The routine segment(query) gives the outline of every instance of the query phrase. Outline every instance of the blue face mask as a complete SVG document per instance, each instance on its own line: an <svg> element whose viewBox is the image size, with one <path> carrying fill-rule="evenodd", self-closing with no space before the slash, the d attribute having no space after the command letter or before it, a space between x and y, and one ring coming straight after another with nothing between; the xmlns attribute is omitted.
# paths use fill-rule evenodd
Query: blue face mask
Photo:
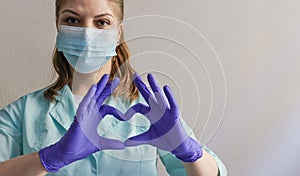
<svg viewBox="0 0 300 176"><path fill-rule="evenodd" d="M95 71L108 62L112 57L118 55L115 51L117 46L117 39L118 31L114 30L86 28L80 27L76 27L60 25L56 43L57 49L63 53L69 63L77 72L82 73L90 73Z"/></svg>

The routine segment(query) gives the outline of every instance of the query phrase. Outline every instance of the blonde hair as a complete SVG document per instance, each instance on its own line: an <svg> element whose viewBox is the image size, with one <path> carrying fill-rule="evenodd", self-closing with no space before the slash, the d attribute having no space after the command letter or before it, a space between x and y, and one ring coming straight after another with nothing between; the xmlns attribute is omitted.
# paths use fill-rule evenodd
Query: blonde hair
<svg viewBox="0 0 300 176"><path fill-rule="evenodd" d="M123 30L121 36L118 47L116 49L117 56L112 57L112 63L110 77L110 82L116 77L120 78L120 85L116 89L113 94L113 96L119 96L124 100L128 100L131 102L135 100L138 96L138 91L132 80L132 76L135 72L131 66L129 62L130 54L129 49L124 39ZM44 97L50 101L54 101L56 96L58 95L58 91L66 85L72 85L73 74L71 68L62 52L58 52L57 48L55 46L54 52L52 57L53 63L54 68L58 76L57 80L44 92ZM124 17L124 0L110 0L114 6L113 7L117 15L119 21L122 22ZM59 17L59 12L63 2L63 0L56 0L56 19L60 18Z"/></svg>

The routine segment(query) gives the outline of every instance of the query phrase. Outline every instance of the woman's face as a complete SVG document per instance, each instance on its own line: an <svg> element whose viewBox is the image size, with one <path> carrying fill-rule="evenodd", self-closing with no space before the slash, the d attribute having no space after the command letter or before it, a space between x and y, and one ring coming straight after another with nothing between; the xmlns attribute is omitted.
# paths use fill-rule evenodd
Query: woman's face
<svg viewBox="0 0 300 176"><path fill-rule="evenodd" d="M119 26L119 23L117 13L114 7L116 5L111 2L107 0L64 0L62 4L59 12L59 16L57 20L57 25L66 25L78 27L82 27L102 29L115 29L121 31L122 27L123 27L121 23Z"/></svg>

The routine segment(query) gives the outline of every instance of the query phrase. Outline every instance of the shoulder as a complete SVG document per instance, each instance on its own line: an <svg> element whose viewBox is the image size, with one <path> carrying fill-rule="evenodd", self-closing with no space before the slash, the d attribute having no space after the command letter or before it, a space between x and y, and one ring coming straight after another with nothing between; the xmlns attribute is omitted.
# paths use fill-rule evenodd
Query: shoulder
<svg viewBox="0 0 300 176"><path fill-rule="evenodd" d="M32 92L27 94L22 97L26 102L28 102L35 103L33 102L39 103L46 102L50 103L50 101L44 96L44 92L51 86L48 86L43 88ZM61 90L58 91L58 95L55 99L57 100L55 101L60 101L63 97L70 94L70 91L68 86L64 86Z"/></svg>
<svg viewBox="0 0 300 176"><path fill-rule="evenodd" d="M42 88L44 89L37 90L33 92L26 94L20 97L4 107L2 110L13 108L14 109L22 109L20 108L24 107L25 103L26 103L27 99L42 99L43 95L43 93L46 89L47 88Z"/></svg>
<svg viewBox="0 0 300 176"><path fill-rule="evenodd" d="M30 99L31 100L44 100L44 99L46 100L44 96L44 92L47 90L48 86L46 87L45 87L41 89L39 89L24 95L25 96L20 97L26 100Z"/></svg>
<svg viewBox="0 0 300 176"><path fill-rule="evenodd" d="M31 92L20 97L18 99L7 105L2 109L2 111L6 110L9 111L13 110L13 111L21 113L22 112L27 108L32 108L36 106L44 106L49 105L54 103L56 102L51 102L46 98L44 96L44 92L50 87L48 86ZM60 100L63 94L64 95L66 91L67 93L67 86L66 86L59 91L59 95L56 100Z"/></svg>
<svg viewBox="0 0 300 176"><path fill-rule="evenodd" d="M42 98L43 93L42 93L45 88L41 89L25 95L21 97L9 104L4 107L0 110L0 124L2 127L5 126L12 126L21 129L21 122L23 121L23 117L26 107L30 107L28 108L32 111L34 111L35 108L33 108L36 103L34 102L39 102ZM28 102L28 98L31 102L30 103L26 103ZM8 129L12 129L12 127L11 128Z"/></svg>

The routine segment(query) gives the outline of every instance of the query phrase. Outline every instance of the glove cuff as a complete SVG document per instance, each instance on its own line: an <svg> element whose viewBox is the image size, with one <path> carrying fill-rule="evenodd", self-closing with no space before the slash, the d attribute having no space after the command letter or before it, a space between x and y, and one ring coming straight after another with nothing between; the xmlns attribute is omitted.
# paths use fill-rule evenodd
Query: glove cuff
<svg viewBox="0 0 300 176"><path fill-rule="evenodd" d="M193 139L189 137L181 144L175 149L172 152L177 158L184 162L194 162L200 158L202 157L203 153L201 145L196 141Z"/></svg>
<svg viewBox="0 0 300 176"><path fill-rule="evenodd" d="M51 152L48 151L52 149L50 148L54 146L52 145L48 147L46 147L42 149L38 152L39 154L40 160L45 169L49 172L58 172L60 168L62 168L65 164L62 162L58 161L52 158L56 158L51 155Z"/></svg>

